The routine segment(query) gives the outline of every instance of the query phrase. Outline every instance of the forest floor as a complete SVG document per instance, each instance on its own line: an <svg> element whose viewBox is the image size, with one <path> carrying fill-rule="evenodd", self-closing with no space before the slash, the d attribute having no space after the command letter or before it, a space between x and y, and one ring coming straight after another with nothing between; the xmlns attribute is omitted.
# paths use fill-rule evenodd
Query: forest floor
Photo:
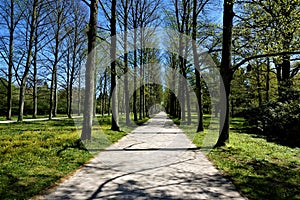
<svg viewBox="0 0 300 200"><path fill-rule="evenodd" d="M235 189L231 182L224 178L206 157L187 137L167 116L165 112L161 112L144 124L99 154L71 177L58 186L48 195L41 197L41 199L244 199Z"/></svg>

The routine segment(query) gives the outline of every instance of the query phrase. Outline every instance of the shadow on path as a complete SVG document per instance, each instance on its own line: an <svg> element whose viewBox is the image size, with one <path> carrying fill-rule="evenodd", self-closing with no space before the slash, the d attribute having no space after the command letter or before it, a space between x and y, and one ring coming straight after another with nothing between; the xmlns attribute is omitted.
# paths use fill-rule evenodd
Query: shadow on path
<svg viewBox="0 0 300 200"><path fill-rule="evenodd" d="M97 155L94 159L79 170L70 178L55 188L53 192L40 199L127 199L167 199L165 200L185 199L189 200L196 199L244 199L235 189L233 185L221 175L218 171L207 159L204 155L185 135L176 125L170 126L171 121L165 113L161 112L149 121L145 126L139 127L119 141ZM168 126L164 126L167 122Z"/></svg>

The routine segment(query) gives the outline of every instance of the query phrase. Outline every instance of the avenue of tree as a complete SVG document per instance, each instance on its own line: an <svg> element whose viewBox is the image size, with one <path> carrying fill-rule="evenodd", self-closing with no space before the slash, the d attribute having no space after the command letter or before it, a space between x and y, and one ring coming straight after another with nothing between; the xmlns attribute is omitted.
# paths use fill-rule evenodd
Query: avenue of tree
<svg viewBox="0 0 300 200"><path fill-rule="evenodd" d="M191 124L193 112L198 112L198 122L195 131L203 131L203 114L218 115L225 120L216 146L222 146L229 141L229 124L231 116L244 116L256 109L261 111L279 105L283 108L277 112L275 116L287 116L283 112L294 112L292 125L296 131L299 126L299 111L300 65L299 49L300 27L300 0L281 0L277 1L261 0L226 0L222 1L208 0L173 0L169 1L157 0L56 0L0 0L0 98L0 114L11 120L13 115L18 115L18 121L22 121L25 115L30 115L35 118L39 115L46 115L51 119L58 114L77 115L83 114L83 125L81 139L86 140L90 139L94 114L111 115L112 119L111 130L121 131L118 117L121 113L126 115L126 125L149 116L151 106L158 104L164 107L170 116L180 119L182 123ZM198 46L203 47L212 58L219 70L225 87L225 98L219 100L226 104L212 101L201 72L205 65L199 57ZM183 37L173 41L178 48L178 52L167 52L156 49L145 48L145 44L153 41L148 40L155 34L149 30L160 27L171 29L192 38L191 44ZM102 55L111 61L108 66L98 68L97 63L99 59L96 49L97 45L104 42L110 43L107 55ZM117 56L117 49L121 46L124 52L122 56ZM169 67L170 71L160 69L161 62ZM194 91L190 91L184 83L185 79ZM190 98L190 92L196 93L196 100ZM184 59L183 55L193 55L193 59ZM269 122L264 122L264 130L272 130L267 128ZM134 47L134 51L128 51L130 44ZM172 71L178 72L183 78L176 76ZM156 79L159 84L155 84L150 81ZM160 72L165 72L164 77L159 76ZM124 74L121 85L119 79ZM135 74L131 80L130 72ZM135 91L130 95L131 87ZM195 103L199 105L195 111ZM132 31L132 35L127 32Z"/></svg>

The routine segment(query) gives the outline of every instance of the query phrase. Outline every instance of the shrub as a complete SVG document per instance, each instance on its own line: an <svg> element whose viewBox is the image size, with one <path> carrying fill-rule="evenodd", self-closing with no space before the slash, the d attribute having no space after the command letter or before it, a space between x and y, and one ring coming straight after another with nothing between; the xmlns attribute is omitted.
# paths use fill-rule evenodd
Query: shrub
<svg viewBox="0 0 300 200"><path fill-rule="evenodd" d="M279 102L271 101L264 104L259 107L251 108L247 110L246 119L246 123L254 128L258 133L266 135L269 140L275 139L285 143L291 144L293 145L300 144L299 134L300 126L300 104L294 101Z"/></svg>

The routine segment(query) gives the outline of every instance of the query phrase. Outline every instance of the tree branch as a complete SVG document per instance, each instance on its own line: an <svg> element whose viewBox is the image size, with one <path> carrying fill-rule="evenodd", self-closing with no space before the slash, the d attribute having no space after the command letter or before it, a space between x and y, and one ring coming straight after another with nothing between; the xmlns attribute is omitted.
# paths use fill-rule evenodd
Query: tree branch
<svg viewBox="0 0 300 200"><path fill-rule="evenodd" d="M82 0L82 2L84 2L88 7L92 6L85 0Z"/></svg>
<svg viewBox="0 0 300 200"><path fill-rule="evenodd" d="M258 58L271 57L283 55L294 54L294 55L299 54L300 54L300 52L279 52L277 53L273 53L265 54L257 55L246 58L238 63L234 66L232 68L233 71L237 70L238 68L247 62L254 59Z"/></svg>

